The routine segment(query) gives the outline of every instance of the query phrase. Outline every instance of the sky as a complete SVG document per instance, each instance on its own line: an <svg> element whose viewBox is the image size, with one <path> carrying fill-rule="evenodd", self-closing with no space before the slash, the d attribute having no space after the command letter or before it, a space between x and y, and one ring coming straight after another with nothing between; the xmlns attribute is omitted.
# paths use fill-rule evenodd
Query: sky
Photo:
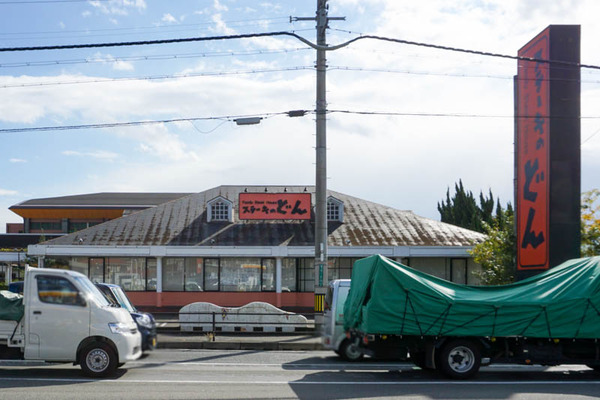
<svg viewBox="0 0 600 400"><path fill-rule="evenodd" d="M0 234L8 223L22 220L7 208L28 199L100 192L199 192L220 185L315 185L315 114L290 119L285 113L292 110L314 110L316 98L315 51L294 37L272 36L267 37L150 45L33 51L0 52ZM475 194L491 191L504 204L513 200L514 159L513 81L518 61L365 39L327 53L327 110L337 110L327 115L327 188L439 221L438 204L459 179ZM0 0L0 48L142 41L289 31L315 42L315 21L290 21L290 17L315 17L317 1L169 0ZM515 56L521 47L552 23L581 25L581 63L600 66L599 23L600 3L594 0L425 0L329 0L329 16L347 19L330 21L326 39L330 47L364 34ZM600 70L581 69L581 169L582 191L600 186ZM76 126L176 119L181 121L103 128L71 129ZM232 120L245 116L261 116L260 124L240 127ZM52 131L26 131L22 128L62 127Z"/></svg>

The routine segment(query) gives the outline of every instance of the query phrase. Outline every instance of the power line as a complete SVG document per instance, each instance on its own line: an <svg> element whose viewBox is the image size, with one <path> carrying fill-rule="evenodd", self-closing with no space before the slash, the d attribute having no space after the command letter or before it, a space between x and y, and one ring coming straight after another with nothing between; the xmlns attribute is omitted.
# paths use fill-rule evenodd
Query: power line
<svg viewBox="0 0 600 400"><path fill-rule="evenodd" d="M205 121L210 120L233 121L237 119L250 118L260 116L261 119L264 119L280 115L290 115L291 111L286 112L278 112L261 114L241 115L232 115L213 117L201 117L179 118L156 120L149 120L126 122L105 123L74 125L46 126L40 127L16 128L0 129L0 133L18 133L31 132L54 131L79 130L86 129L98 129L122 127L127 127L184 122ZM312 111L307 111L301 110L305 113L309 113Z"/></svg>
<svg viewBox="0 0 600 400"><path fill-rule="evenodd" d="M321 46L313 43L292 31L280 31L276 32L270 32L230 35L203 37L199 37L122 42L86 44L57 45L22 47L0 48L0 52L11 52L76 49L89 48L114 47L182 43L221 40L244 39L251 38L285 36L293 37L317 50L332 51L340 49L360 40L367 39L382 41L441 50L457 52L483 56L542 63L600 70L600 66L577 63L565 61L531 58L531 57L513 56L509 55L433 44L379 36L373 35L362 35L337 45L327 46Z"/></svg>
<svg viewBox="0 0 600 400"><path fill-rule="evenodd" d="M264 119L276 116L287 115L291 117L302 116L309 114L316 114L316 110L293 110L295 111L264 113L262 114L232 115L212 117L196 117L153 120L90 124L50 126L0 129L0 133L15 133L76 130L141 126L146 125L176 123L177 122L189 122L215 120L224 121L235 121L236 119L251 118L259 118ZM427 117L456 118L523 118L532 119L536 118L559 119L563 118L568 119L574 117L563 117L531 115L525 116L472 114L450 113L405 112L375 111L343 110L327 110L326 114L335 114L333 113L375 116ZM600 119L600 116L581 116L580 119ZM597 132L585 140L591 139Z"/></svg>
<svg viewBox="0 0 600 400"><path fill-rule="evenodd" d="M4 63L0 63L0 68L29 67L63 65L85 64L98 63L112 63L134 61L148 61L178 59L204 58L239 56L266 55L288 53L311 49L308 47L298 47L298 48L275 50L261 50L239 51L191 53L167 54L140 56L134 56L116 57L104 58L101 56L91 58L35 61L27 61Z"/></svg>

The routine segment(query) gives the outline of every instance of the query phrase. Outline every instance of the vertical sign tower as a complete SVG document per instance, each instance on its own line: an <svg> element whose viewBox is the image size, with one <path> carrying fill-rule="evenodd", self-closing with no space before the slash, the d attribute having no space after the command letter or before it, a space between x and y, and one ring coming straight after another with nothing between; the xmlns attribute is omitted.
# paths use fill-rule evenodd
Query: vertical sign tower
<svg viewBox="0 0 600 400"><path fill-rule="evenodd" d="M534 38L519 51L518 74L515 78L516 121L515 144L515 190L517 245L517 279L522 279L557 265L568 259L580 257L580 47L580 27L575 25L551 25Z"/></svg>

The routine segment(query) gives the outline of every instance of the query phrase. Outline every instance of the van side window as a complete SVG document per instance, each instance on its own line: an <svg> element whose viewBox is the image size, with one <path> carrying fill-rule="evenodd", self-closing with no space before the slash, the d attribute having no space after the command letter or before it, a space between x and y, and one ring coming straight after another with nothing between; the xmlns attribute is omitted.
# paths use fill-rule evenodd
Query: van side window
<svg viewBox="0 0 600 400"><path fill-rule="evenodd" d="M61 277L47 276L37 276L38 297L42 302L55 304L78 305L78 291L72 283L66 279Z"/></svg>

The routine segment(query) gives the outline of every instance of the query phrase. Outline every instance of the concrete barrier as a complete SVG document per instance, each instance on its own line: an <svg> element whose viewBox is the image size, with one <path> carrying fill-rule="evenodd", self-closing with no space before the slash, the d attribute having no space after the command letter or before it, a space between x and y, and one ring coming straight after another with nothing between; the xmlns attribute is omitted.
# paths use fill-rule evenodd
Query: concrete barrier
<svg viewBox="0 0 600 400"><path fill-rule="evenodd" d="M214 330L224 332L294 332L299 328L308 328L308 320L304 316L284 311L268 303L260 302L253 302L241 307L221 307L211 303L203 302L195 302L182 307L179 312L180 329L184 332L200 331L205 332L212 332L214 322Z"/></svg>

